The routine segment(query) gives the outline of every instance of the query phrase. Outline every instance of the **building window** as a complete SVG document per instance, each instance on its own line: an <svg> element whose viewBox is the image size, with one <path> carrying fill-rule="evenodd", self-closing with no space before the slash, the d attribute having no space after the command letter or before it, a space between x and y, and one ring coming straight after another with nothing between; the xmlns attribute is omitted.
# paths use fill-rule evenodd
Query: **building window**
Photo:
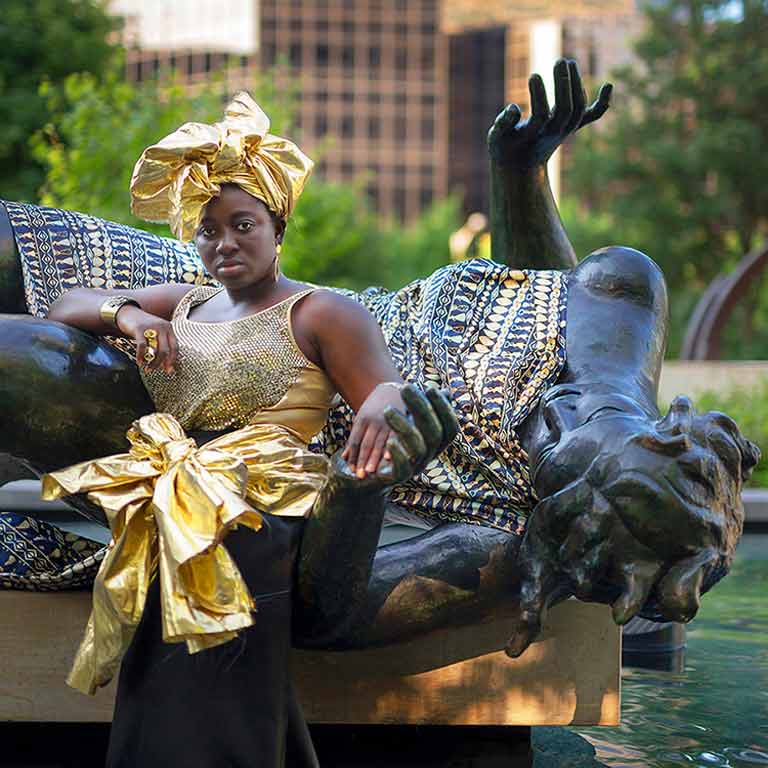
<svg viewBox="0 0 768 768"><path fill-rule="evenodd" d="M407 53L406 49L402 47L395 48L395 52L394 63L397 77L402 77L405 75L407 68Z"/></svg>
<svg viewBox="0 0 768 768"><path fill-rule="evenodd" d="M265 67L270 67L274 66L276 58L276 48L274 44L267 44L263 46L263 59Z"/></svg>
<svg viewBox="0 0 768 768"><path fill-rule="evenodd" d="M424 187L420 191L420 204L422 209L426 208L432 203L433 197L433 189Z"/></svg>
<svg viewBox="0 0 768 768"><path fill-rule="evenodd" d="M322 113L316 113L314 120L314 134L318 137L322 137L326 135L328 129L327 116Z"/></svg>
<svg viewBox="0 0 768 768"><path fill-rule="evenodd" d="M434 120L431 118L423 118L421 122L421 135L422 141L427 142L431 142L434 138Z"/></svg>
<svg viewBox="0 0 768 768"><path fill-rule="evenodd" d="M435 103L435 95L431 93L425 93L427 94L422 94L421 99L421 103L426 106L433 106Z"/></svg>
<svg viewBox="0 0 768 768"><path fill-rule="evenodd" d="M354 100L354 96L353 92L349 91L345 91L343 92L342 93L342 101L345 103L352 103Z"/></svg>
<svg viewBox="0 0 768 768"><path fill-rule="evenodd" d="M394 174L396 179L401 182L404 181L406 173L406 169L405 165L401 164L394 165Z"/></svg>
<svg viewBox="0 0 768 768"><path fill-rule="evenodd" d="M399 116L395 118L394 125L394 136L396 141L405 141L407 137L407 129L406 120L404 116Z"/></svg>
<svg viewBox="0 0 768 768"><path fill-rule="evenodd" d="M354 67L354 47L350 45L344 45L342 48L342 66L346 68L350 68Z"/></svg>
<svg viewBox="0 0 768 768"><path fill-rule="evenodd" d="M435 61L434 48L430 47L426 47L422 49L421 56L421 64L422 70L430 70L434 68Z"/></svg>
<svg viewBox="0 0 768 768"><path fill-rule="evenodd" d="M327 19L316 19L315 26L318 32L325 33L327 32L329 27L329 23Z"/></svg>
<svg viewBox="0 0 768 768"><path fill-rule="evenodd" d="M290 19L289 26L290 30L300 32L302 29L302 18L299 16L295 16Z"/></svg>
<svg viewBox="0 0 768 768"><path fill-rule="evenodd" d="M368 139L378 139L380 136L380 122L379 118L375 117L368 117Z"/></svg>
<svg viewBox="0 0 768 768"><path fill-rule="evenodd" d="M296 67L300 67L302 62L302 47L300 43L292 43L289 48L289 60L291 65Z"/></svg>
<svg viewBox="0 0 768 768"><path fill-rule="evenodd" d="M354 165L351 162L345 161L341 163L341 171L342 177L346 180L352 179L355 173Z"/></svg>
<svg viewBox="0 0 768 768"><path fill-rule="evenodd" d="M354 36L354 23L351 21L343 21L342 24L342 31L345 41Z"/></svg>
<svg viewBox="0 0 768 768"><path fill-rule="evenodd" d="M380 202L379 189L374 185L369 185L366 190L370 206L374 211L378 211Z"/></svg>
<svg viewBox="0 0 768 768"><path fill-rule="evenodd" d="M352 138L354 135L354 120L353 116L349 115L342 116L341 125L341 131L342 137L347 138Z"/></svg>
<svg viewBox="0 0 768 768"><path fill-rule="evenodd" d="M370 104L379 104L381 101L381 94L378 92L369 92L367 95L367 102Z"/></svg>
<svg viewBox="0 0 768 768"><path fill-rule="evenodd" d="M316 94L316 100L320 103L326 103L328 100L328 92L325 90L319 90Z"/></svg>
<svg viewBox="0 0 768 768"><path fill-rule="evenodd" d="M329 48L327 44L318 44L316 48L315 56L316 60L316 64L319 66L327 66L329 59Z"/></svg>
<svg viewBox="0 0 768 768"><path fill-rule="evenodd" d="M399 187L394 189L393 204L396 216L401 222L405 220L406 204L406 189Z"/></svg>
<svg viewBox="0 0 768 768"><path fill-rule="evenodd" d="M380 47L376 46L371 46L368 50L368 63L371 68L375 69L379 67L381 63L381 51Z"/></svg>

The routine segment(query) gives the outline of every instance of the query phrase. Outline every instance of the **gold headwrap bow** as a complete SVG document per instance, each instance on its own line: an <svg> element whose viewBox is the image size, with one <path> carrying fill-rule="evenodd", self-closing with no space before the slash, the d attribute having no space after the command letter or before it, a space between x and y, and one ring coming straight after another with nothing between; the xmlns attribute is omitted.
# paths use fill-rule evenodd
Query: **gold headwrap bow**
<svg viewBox="0 0 768 768"><path fill-rule="evenodd" d="M168 222L175 236L184 241L193 239L206 204L219 194L222 183L234 183L264 203L272 211L285 220L290 215L313 167L313 162L291 141L268 133L270 122L268 117L246 92L239 92L227 107L223 121L210 125L199 123L187 123L158 143L145 149L135 166L131 182L132 212L146 221Z"/></svg>

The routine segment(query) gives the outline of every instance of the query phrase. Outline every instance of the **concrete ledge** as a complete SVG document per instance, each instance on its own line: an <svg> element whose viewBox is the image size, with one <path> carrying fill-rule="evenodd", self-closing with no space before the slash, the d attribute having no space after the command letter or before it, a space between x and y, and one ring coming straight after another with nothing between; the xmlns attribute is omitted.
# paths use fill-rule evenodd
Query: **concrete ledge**
<svg viewBox="0 0 768 768"><path fill-rule="evenodd" d="M501 651L508 632L508 621L499 620L474 627L434 633L425 639L380 649L338 653L294 651L294 675L309 722L331 724L531 725L616 725L619 721L621 636L606 606L568 601L552 610L540 639L519 659L511 660ZM0 613L3 617L3 630L0 634L0 721L63 722L102 722L111 720L114 692L113 685L88 698L66 687L64 680L90 610L89 593L44 594L0 591Z"/></svg>
<svg viewBox="0 0 768 768"><path fill-rule="evenodd" d="M659 401L669 403L676 396L682 394L695 398L707 390L725 394L737 389L751 389L768 380L768 361L692 361L671 360L663 362L659 390Z"/></svg>
<svg viewBox="0 0 768 768"><path fill-rule="evenodd" d="M745 489L742 494L744 505L746 522L768 522L768 489L763 488Z"/></svg>

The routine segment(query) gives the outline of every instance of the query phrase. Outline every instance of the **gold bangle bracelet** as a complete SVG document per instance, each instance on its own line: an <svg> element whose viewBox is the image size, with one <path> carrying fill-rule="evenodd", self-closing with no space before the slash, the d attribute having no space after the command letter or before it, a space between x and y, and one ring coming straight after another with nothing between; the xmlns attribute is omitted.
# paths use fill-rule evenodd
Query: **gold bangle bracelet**
<svg viewBox="0 0 768 768"><path fill-rule="evenodd" d="M129 297L117 295L108 297L101 305L99 309L99 314L102 321L111 326L117 329L117 315L120 309L127 304L133 305L141 309L141 307L138 301Z"/></svg>

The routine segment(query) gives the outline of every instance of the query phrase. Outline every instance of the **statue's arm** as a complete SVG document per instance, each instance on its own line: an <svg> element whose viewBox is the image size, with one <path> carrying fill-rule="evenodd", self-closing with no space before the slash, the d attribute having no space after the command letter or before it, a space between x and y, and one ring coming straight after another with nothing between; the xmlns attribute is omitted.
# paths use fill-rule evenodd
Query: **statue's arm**
<svg viewBox="0 0 768 768"><path fill-rule="evenodd" d="M612 86L603 85L596 101L588 107L586 97L575 61L559 60L554 69L556 103L554 110L550 110L543 81L539 75L533 74L529 81L531 116L523 122L518 105L511 104L499 115L491 128L488 136L491 180L491 231L492 257L497 261L519 268L548 269L569 269L576 265L576 256L565 231L552 193L547 173L547 161L564 140L578 129L602 116L609 106Z"/></svg>
<svg viewBox="0 0 768 768"><path fill-rule="evenodd" d="M482 620L495 607L501 593L513 597L510 585L515 575L507 573L520 539L504 532L470 525L447 525L409 541L377 549L385 507L384 490L396 477L382 481L374 477L358 480L337 456L333 459L329 482L306 525L299 556L294 633L295 643L307 647L365 647L407 638L441 626ZM395 412L388 415L397 437L392 449L398 483L411 476L436 455L456 434L457 424L448 403L435 390L423 395L406 386L403 395L412 417L407 421Z"/></svg>

